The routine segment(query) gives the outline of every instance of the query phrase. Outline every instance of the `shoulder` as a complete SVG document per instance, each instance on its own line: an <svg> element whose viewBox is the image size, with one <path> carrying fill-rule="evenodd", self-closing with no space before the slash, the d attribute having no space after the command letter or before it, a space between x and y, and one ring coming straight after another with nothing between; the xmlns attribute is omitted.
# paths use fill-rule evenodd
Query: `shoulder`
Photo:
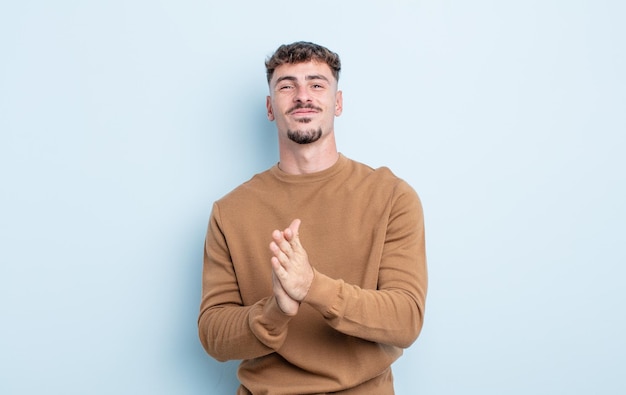
<svg viewBox="0 0 626 395"><path fill-rule="evenodd" d="M273 178L271 175L271 168L260 173L254 175L248 180L239 185L217 200L215 204L224 209L234 206L239 208L251 199L257 198L268 191L268 185L273 182Z"/></svg>
<svg viewBox="0 0 626 395"><path fill-rule="evenodd" d="M414 191L412 187L403 179L397 176L389 167L383 166L375 168L363 163L348 158L351 176L357 179L361 182L365 182L373 187L389 191L396 191L400 192L407 191Z"/></svg>

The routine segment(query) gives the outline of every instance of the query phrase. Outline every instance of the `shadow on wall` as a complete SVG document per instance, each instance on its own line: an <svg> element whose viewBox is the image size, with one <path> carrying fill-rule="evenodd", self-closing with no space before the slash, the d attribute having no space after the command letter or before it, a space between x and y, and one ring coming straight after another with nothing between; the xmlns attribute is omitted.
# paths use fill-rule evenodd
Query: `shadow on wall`
<svg viewBox="0 0 626 395"><path fill-rule="evenodd" d="M178 331L183 337L173 340L176 345L175 358L182 365L174 368L180 372L185 371L182 383L188 383L190 393L235 394L239 385L236 374L239 361L231 361L223 363L217 361L205 352L200 342L197 327L197 321L201 294L202 248L206 226L196 226L194 236L188 239L186 251L183 258L185 272L184 283L180 285L180 289L185 291L182 301L180 323L185 328ZM195 223L205 222L199 220ZM180 390L181 394L186 392Z"/></svg>
<svg viewBox="0 0 626 395"><path fill-rule="evenodd" d="M267 119L267 113L265 104L267 92L263 91L249 98L249 103L247 107L251 109L251 116L245 119L244 124L246 129L243 133L243 138L242 145L246 145L252 154L249 158L245 158L249 165L253 166L259 172L265 170L278 162L279 158L277 133L275 123L271 122Z"/></svg>
<svg viewBox="0 0 626 395"><path fill-rule="evenodd" d="M188 228L190 232L185 232L188 236L182 243L184 247L183 255L184 281L179 287L184 293L179 311L183 312L180 323L186 328L179 332L184 333L184 339L173 340L180 346L182 342L183 355L177 354L184 360L182 369L186 371L186 382L190 382L190 390L195 393L235 394L238 387L237 370L240 361L218 362L205 352L198 338L197 323L201 293L201 279L204 238L211 208L210 204L199 198L203 205L209 204L198 209ZM266 116L265 101L266 92L257 92L258 94L250 95L244 107L249 109L250 116L243 119L234 119L232 133L238 141L239 151L225 156L233 158L233 163L226 164L225 168L240 166L250 171L248 178L254 174L263 171L277 163L278 159L277 137L274 123L268 121ZM216 194L222 196L230 191L224 190Z"/></svg>

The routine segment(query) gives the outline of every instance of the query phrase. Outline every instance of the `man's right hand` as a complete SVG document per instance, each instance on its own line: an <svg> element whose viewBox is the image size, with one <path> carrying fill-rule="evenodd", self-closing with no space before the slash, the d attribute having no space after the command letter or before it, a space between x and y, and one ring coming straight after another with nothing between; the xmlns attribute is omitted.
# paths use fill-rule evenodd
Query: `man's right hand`
<svg viewBox="0 0 626 395"><path fill-rule="evenodd" d="M272 271L272 276L273 292L279 307L284 314L291 316L293 316L297 314L300 304L301 303L293 299L286 293L276 275Z"/></svg>

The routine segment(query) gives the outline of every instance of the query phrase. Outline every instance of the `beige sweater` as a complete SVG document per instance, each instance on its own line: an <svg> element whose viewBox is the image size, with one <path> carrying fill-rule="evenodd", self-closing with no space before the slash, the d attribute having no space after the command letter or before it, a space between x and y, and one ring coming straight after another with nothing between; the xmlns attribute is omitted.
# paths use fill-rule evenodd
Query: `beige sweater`
<svg viewBox="0 0 626 395"><path fill-rule="evenodd" d="M385 168L374 169L342 156L331 168L314 174L288 175L275 166L253 177L214 204L206 238L203 275L203 288L199 319L199 336L206 351L219 361L242 359L238 375L241 383L240 394L316 394L332 392L381 395L394 393L390 366L417 337L423 324L427 282L423 218L420 200L412 188ZM282 313L272 295L270 253L271 231L286 228L294 218L301 218L300 239L316 272L313 283L296 316L291 317Z"/></svg>

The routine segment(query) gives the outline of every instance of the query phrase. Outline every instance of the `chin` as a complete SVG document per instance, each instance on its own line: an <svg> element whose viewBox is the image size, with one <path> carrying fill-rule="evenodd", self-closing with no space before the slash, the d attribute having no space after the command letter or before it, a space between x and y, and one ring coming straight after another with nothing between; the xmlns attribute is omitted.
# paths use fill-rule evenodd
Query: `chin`
<svg viewBox="0 0 626 395"><path fill-rule="evenodd" d="M313 143L317 141L322 137L323 133L321 127L316 129L300 130L288 130L287 135L290 140L299 144L309 144Z"/></svg>

